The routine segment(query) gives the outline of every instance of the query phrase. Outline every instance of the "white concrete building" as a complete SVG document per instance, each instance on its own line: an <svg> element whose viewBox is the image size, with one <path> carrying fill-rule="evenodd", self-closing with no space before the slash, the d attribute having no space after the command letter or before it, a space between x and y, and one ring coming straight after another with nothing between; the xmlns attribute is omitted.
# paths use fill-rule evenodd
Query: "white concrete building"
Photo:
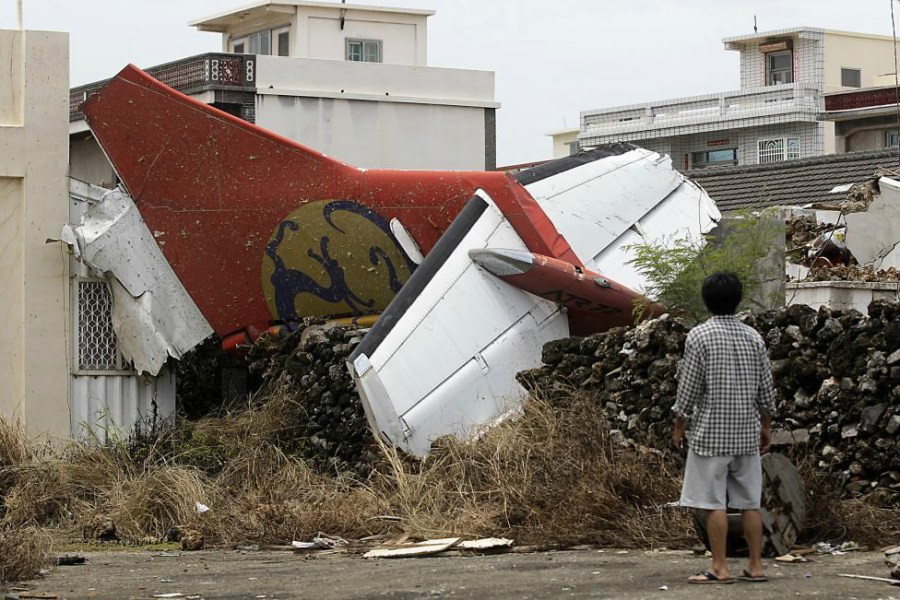
<svg viewBox="0 0 900 600"><path fill-rule="evenodd" d="M0 64L11 66L0 71L0 277L4 283L0 292L0 315L4 316L0 336L0 415L9 420L22 422L29 434L52 440L91 432L100 439L127 434L136 423L155 414L162 418L175 411L174 380L167 371L160 377L138 377L119 351L112 323L109 281L73 259L66 245L47 241L59 238L64 223L77 223L86 207L107 191L68 178L68 33L33 31L0 31Z"/></svg>
<svg viewBox="0 0 900 600"><path fill-rule="evenodd" d="M806 27L786 29L727 38L723 40L726 49L740 52L741 88L733 91L582 112L579 142L586 148L613 141L630 141L653 150L669 154L681 170L727 165L767 163L799 158L806 158L835 152L834 124L819 119L824 107L822 94L837 90L871 86L893 72L894 43L890 37Z"/></svg>
<svg viewBox="0 0 900 600"><path fill-rule="evenodd" d="M427 67L427 20L434 11L295 0L263 0L244 7L194 21L191 25L202 31L221 31L223 52L202 55L147 69L150 74L183 92L338 159L363 168L482 170L496 167L496 108L493 72ZM85 125L78 106L100 83L73 88L70 103L72 176L99 185L107 185L116 179Z"/></svg>
<svg viewBox="0 0 900 600"><path fill-rule="evenodd" d="M0 30L0 114L0 280L0 315L4 316L0 334L0 415L10 420L21 420L30 434L56 437L68 435L70 427L68 396L70 344L68 268L65 251L59 246L45 243L48 238L57 237L61 226L67 219L67 163L66 94L68 86L68 37L65 33Z"/></svg>

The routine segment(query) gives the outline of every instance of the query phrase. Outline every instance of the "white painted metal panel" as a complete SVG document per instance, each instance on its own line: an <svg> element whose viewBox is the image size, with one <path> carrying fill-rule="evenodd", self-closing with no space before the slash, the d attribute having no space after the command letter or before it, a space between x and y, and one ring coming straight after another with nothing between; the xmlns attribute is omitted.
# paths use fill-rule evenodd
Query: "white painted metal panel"
<svg viewBox="0 0 900 600"><path fill-rule="evenodd" d="M122 439L140 423L146 423L155 416L159 419L169 419L174 416L176 407L176 384L174 374L165 368L157 377L141 377L132 370L114 373L94 374L79 372L77 345L78 298L74 290L80 280L97 278L98 273L92 271L82 262L70 259L70 273L73 279L72 307L73 319L73 342L71 356L72 373L70 377L70 422L72 434L81 439L93 438L105 443L116 438ZM90 205L99 201L108 190L76 180L70 180L70 204L69 223L80 223L83 214Z"/></svg>
<svg viewBox="0 0 900 600"><path fill-rule="evenodd" d="M663 201L637 221L636 225L623 232L619 237L595 256L585 260L586 267L602 274L636 291L644 292L645 279L630 262L634 257L634 252L628 249L628 245L645 243L658 244L668 244L680 239L688 240L699 245L703 244L703 234L711 230L721 217L714 201L698 186L689 180L685 181Z"/></svg>
<svg viewBox="0 0 900 600"><path fill-rule="evenodd" d="M672 167L670 158L642 149L636 149L625 153L591 162L526 186L558 230L566 239L577 256L584 262L589 261L613 243L643 217L665 202L667 207L675 206L669 197L686 179Z"/></svg>
<svg viewBox="0 0 900 600"><path fill-rule="evenodd" d="M531 295L501 281L475 265L468 254L469 250L490 247L526 249L522 241L485 192L478 192L489 206L471 229L462 239L428 285L372 354L358 357L354 369L361 393L380 430L392 438L392 442L415 454L424 455L435 438L445 435L465 436L474 428L494 421L520 402L524 391L515 379L516 372L539 366L542 346L546 341L568 336L568 322L564 313L553 303Z"/></svg>
<svg viewBox="0 0 900 600"><path fill-rule="evenodd" d="M494 422L519 404L524 392L514 378L518 372L539 366L543 343L569 336L566 314L554 304L509 285L473 264L469 250L494 248L528 251L525 245L485 192L478 192L489 205L465 234L396 322L384 328L386 333L370 354L357 356L352 369L372 425L397 445L419 456L428 452L432 439L449 434L462 437ZM630 264L629 243L656 242L688 236L701 241L703 233L712 229L719 217L718 209L705 192L674 169L669 158L640 148L566 169L525 186L586 266L638 291L644 280Z"/></svg>
<svg viewBox="0 0 900 600"><path fill-rule="evenodd" d="M121 351L139 372L156 375L170 356L177 359L213 333L211 327L175 274L141 216L132 199L123 190L111 190L85 210L79 226L65 225L60 238L70 245L78 258L90 267L110 276L110 283L114 298L112 319Z"/></svg>
<svg viewBox="0 0 900 600"><path fill-rule="evenodd" d="M93 438L105 443L117 439L123 439L138 426L148 425L155 417L158 421L171 418L175 412L175 377L170 371L164 369L158 376L145 378L135 375L82 375L72 376L71 383L72 403L70 409L71 430L73 435L81 439Z"/></svg>

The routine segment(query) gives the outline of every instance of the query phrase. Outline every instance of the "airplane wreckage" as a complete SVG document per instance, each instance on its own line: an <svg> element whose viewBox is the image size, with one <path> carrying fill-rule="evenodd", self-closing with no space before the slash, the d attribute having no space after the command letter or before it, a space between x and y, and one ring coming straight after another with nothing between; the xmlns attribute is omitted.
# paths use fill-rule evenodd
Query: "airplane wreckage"
<svg viewBox="0 0 900 600"><path fill-rule="evenodd" d="M138 370L156 374L168 356L177 358L215 331L227 351L252 341L274 326L295 328L304 317L378 317L347 365L358 387L371 427L393 444L419 456L428 452L432 439L448 434L462 436L509 413L524 394L515 373L539 366L542 346L548 341L629 324L643 279L630 263L629 244L700 237L716 225L720 214L708 194L674 169L668 157L627 144L607 145L512 175L502 172L457 172L357 169L182 94L129 65L82 105L86 120L122 183L88 211L82 224L65 228L62 237L87 264L113 276L116 305L113 323L125 353Z"/></svg>

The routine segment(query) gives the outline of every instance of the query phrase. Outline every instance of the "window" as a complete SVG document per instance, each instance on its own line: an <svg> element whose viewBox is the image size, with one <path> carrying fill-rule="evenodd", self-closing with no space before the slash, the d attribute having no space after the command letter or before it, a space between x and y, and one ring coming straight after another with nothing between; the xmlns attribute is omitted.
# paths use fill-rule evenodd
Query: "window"
<svg viewBox="0 0 900 600"><path fill-rule="evenodd" d="M234 53L238 53L240 54L244 53L245 49L245 42L242 40L241 42L237 42L233 43L233 47L232 50Z"/></svg>
<svg viewBox="0 0 900 600"><path fill-rule="evenodd" d="M250 35L247 37L248 45L248 52L252 54L271 55L271 30L264 30Z"/></svg>
<svg viewBox="0 0 900 600"><path fill-rule="evenodd" d="M98 373L121 372L129 370L119 351L117 340L112 324L112 298L109 283L102 279L78 278L76 282L77 305L76 324L76 368L79 373Z"/></svg>
<svg viewBox="0 0 900 600"><path fill-rule="evenodd" d="M274 36L275 35L277 55L285 57L290 56L290 36L288 27L284 27L273 31Z"/></svg>
<svg viewBox="0 0 900 600"><path fill-rule="evenodd" d="M898 141L900 141L900 133L896 130L888 130L884 132L884 147L889 148L893 148L898 146Z"/></svg>
<svg viewBox="0 0 900 600"><path fill-rule="evenodd" d="M346 39L346 58L349 61L364 62L382 62L382 42L379 40L362 40Z"/></svg>
<svg viewBox="0 0 900 600"><path fill-rule="evenodd" d="M762 164L769 163L778 162L800 158L800 142L799 138L794 137L790 138L781 138L758 140L758 163Z"/></svg>
<svg viewBox="0 0 900 600"><path fill-rule="evenodd" d="M694 152L692 154L692 167L697 168L703 168L712 166L737 165L737 148L730 149L722 149Z"/></svg>
<svg viewBox="0 0 900 600"><path fill-rule="evenodd" d="M570 156L578 154L580 151L580 142L576 140L572 142L567 143L569 154Z"/></svg>
<svg viewBox="0 0 900 600"><path fill-rule="evenodd" d="M861 70L852 68L841 68L841 85L844 87L861 87Z"/></svg>
<svg viewBox="0 0 900 600"><path fill-rule="evenodd" d="M788 51L776 52L766 54L766 63L767 85L785 84L789 84L793 82L793 62L792 53L789 49Z"/></svg>

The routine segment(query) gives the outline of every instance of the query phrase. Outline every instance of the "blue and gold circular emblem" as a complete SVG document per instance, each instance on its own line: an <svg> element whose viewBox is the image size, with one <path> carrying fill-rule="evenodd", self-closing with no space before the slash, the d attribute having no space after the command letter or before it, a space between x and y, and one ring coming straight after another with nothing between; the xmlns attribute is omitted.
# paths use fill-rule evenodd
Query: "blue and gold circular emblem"
<svg viewBox="0 0 900 600"><path fill-rule="evenodd" d="M355 201L336 200L311 202L303 205L292 212L279 223L267 244L262 267L262 287L270 312L276 320L289 324L308 316L357 316L381 312L410 276L414 267L392 233L388 221L374 211Z"/></svg>

